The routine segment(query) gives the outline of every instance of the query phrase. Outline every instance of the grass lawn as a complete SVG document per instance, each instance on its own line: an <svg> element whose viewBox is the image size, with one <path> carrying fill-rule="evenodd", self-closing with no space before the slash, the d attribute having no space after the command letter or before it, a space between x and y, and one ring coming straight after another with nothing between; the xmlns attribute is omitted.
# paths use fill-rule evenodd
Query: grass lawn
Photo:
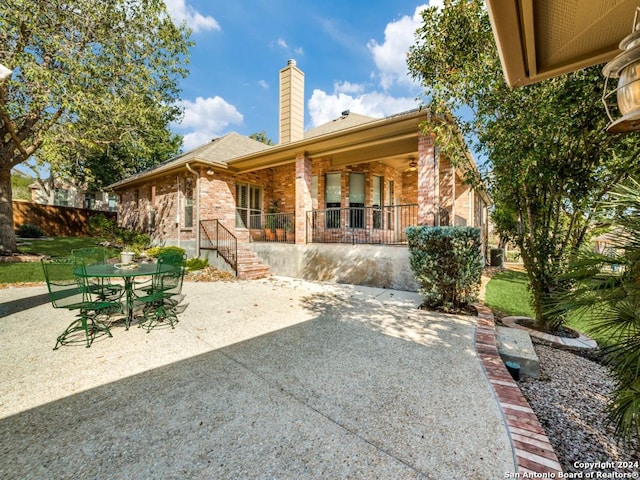
<svg viewBox="0 0 640 480"><path fill-rule="evenodd" d="M37 254L55 257L69 255L73 249L92 247L96 246L104 239L88 237L54 237L45 239L33 239L23 240L28 245L22 245L17 248L20 253ZM117 255L118 249L111 249L113 256Z"/></svg>
<svg viewBox="0 0 640 480"><path fill-rule="evenodd" d="M87 237L55 237L50 239L34 239L24 240L29 245L22 245L17 248L20 253L38 254L56 257L69 255L73 249L90 247L94 247L103 239ZM4 262L0 264L0 283L44 282L44 276L40 262ZM118 250L116 249L111 249L110 254L116 257Z"/></svg>
<svg viewBox="0 0 640 480"><path fill-rule="evenodd" d="M488 283L485 292L485 305L508 315L533 317L534 313L530 305L530 294L527 287L528 283L527 277L525 272L508 270L498 272ZM611 343L611 338L595 335L589 331L589 325L585 319L575 318L570 317L566 325L575 330L585 333L598 342L601 347Z"/></svg>
<svg viewBox="0 0 640 480"><path fill-rule="evenodd" d="M496 273L492 279L488 282L485 292L485 304L491 308L512 316L525 316L530 317L535 316L530 304L530 294L527 287L528 283L527 277L525 272L509 270L505 270Z"/></svg>

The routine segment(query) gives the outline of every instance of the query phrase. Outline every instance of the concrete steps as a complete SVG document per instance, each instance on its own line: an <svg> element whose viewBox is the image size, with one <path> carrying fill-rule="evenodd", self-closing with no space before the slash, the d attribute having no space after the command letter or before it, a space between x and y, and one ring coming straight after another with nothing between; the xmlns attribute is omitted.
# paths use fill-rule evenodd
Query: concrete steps
<svg viewBox="0 0 640 480"><path fill-rule="evenodd" d="M237 266L238 278L251 280L252 279L259 279L271 276L270 266L264 264L263 261L247 248L245 247L238 246L238 253Z"/></svg>

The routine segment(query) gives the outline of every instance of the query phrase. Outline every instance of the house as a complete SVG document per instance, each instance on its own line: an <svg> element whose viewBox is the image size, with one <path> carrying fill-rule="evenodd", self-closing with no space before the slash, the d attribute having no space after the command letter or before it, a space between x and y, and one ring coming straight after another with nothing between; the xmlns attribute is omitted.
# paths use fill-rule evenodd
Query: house
<svg viewBox="0 0 640 480"><path fill-rule="evenodd" d="M465 184L465 171L476 168L470 154L454 162L439 154L432 136L423 134L419 126L429 115L429 111L417 109L381 119L377 119L345 111L334 120L305 132L303 128L304 108L304 74L291 59L280 72L280 96L279 143L272 147L233 132L110 186L120 197L119 221L126 227L151 231L156 242L183 246L191 255L208 256L214 263L221 253L239 274L250 275L242 264L257 256L276 274L305 278L395 288L416 289L416 284L409 266L405 229L412 225L468 225L481 227L486 240L488 195Z"/></svg>
<svg viewBox="0 0 640 480"><path fill-rule="evenodd" d="M68 181L47 179L43 180L39 179L29 185L31 192L31 201L38 204L80 208L91 210L111 211L112 212L117 210L117 195L105 191L97 192L87 191L80 188Z"/></svg>

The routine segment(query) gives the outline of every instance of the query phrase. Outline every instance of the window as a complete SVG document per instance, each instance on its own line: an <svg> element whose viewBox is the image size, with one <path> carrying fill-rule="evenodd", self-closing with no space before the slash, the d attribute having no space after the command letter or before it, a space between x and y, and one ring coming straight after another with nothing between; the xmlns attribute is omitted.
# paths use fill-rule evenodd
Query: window
<svg viewBox="0 0 640 480"><path fill-rule="evenodd" d="M117 211L117 200L118 198L116 194L109 194L108 197L108 211L113 212Z"/></svg>
<svg viewBox="0 0 640 480"><path fill-rule="evenodd" d="M251 225L252 228L260 228L260 216L262 212L262 188L258 186L247 184L236 184L236 228L247 228L247 225Z"/></svg>
<svg viewBox="0 0 640 480"><path fill-rule="evenodd" d="M57 187L56 187L54 191L54 205L59 206L68 206L68 190Z"/></svg>
<svg viewBox="0 0 640 480"><path fill-rule="evenodd" d="M86 193L84 199L84 209L88 209L92 210L95 209L96 205L96 198L94 193Z"/></svg>
<svg viewBox="0 0 640 480"><path fill-rule="evenodd" d="M340 217L341 195L341 173L327 173L325 176L325 202L327 211L326 214L326 228L340 228L341 219Z"/></svg>
<svg viewBox="0 0 640 480"><path fill-rule="evenodd" d="M184 196L184 228L193 228L193 179L189 177L184 179L184 188L183 192Z"/></svg>
<svg viewBox="0 0 640 480"><path fill-rule="evenodd" d="M383 194L383 184L384 186L383 178L379 176L373 176L372 181L373 190L372 194L373 214L373 229L382 229L382 216Z"/></svg>
<svg viewBox="0 0 640 480"><path fill-rule="evenodd" d="M389 205L396 205L395 196L394 185L394 181L390 180L388 182L388 201ZM394 223L393 214L394 208L389 208L387 211L387 229L392 229Z"/></svg>
<svg viewBox="0 0 640 480"><path fill-rule="evenodd" d="M349 219L351 228L364 228L364 217L365 195L365 177L364 173L351 173L349 177L349 206L350 208L349 213L350 217Z"/></svg>

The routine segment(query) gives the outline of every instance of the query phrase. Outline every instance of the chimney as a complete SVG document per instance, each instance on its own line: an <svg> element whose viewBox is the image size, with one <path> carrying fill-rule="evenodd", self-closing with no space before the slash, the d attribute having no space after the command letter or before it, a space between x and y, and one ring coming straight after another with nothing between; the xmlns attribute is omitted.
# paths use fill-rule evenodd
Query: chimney
<svg viewBox="0 0 640 480"><path fill-rule="evenodd" d="M301 70L297 68L295 60L292 59L288 61L287 66L280 71L280 88L279 111L279 144L284 144L302 140L304 135L304 74Z"/></svg>

